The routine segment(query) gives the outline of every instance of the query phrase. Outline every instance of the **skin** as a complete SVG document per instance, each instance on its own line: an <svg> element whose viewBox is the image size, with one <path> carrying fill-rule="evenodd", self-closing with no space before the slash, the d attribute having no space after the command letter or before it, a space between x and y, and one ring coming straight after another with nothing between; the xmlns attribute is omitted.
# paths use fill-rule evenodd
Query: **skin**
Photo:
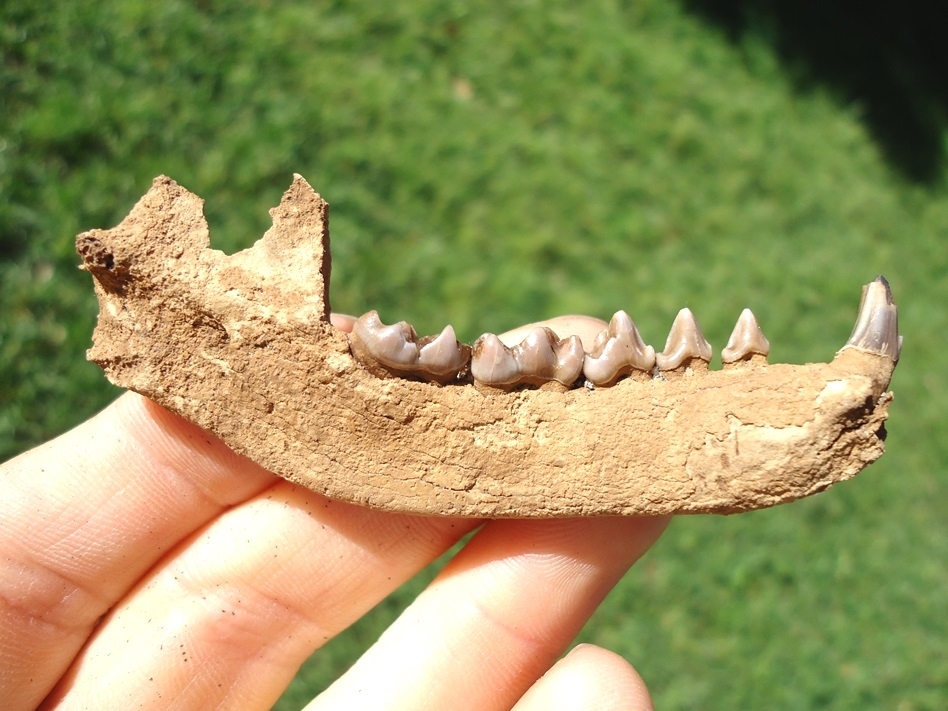
<svg viewBox="0 0 948 711"><path fill-rule="evenodd" d="M4 490L0 505L0 697L9 711L34 708L269 709L307 657L472 530L478 530L445 569L353 667L306 708L311 709L652 709L645 683L624 659L603 649L583 644L559 658L608 591L663 532L668 520L659 517L488 521L395 515L332 501L278 478L236 454L211 435L134 393L126 393L97 417L0 467ZM569 316L568 330L590 340L605 322ZM333 316L336 328L351 328L349 317ZM565 321L541 323L564 330Z"/></svg>

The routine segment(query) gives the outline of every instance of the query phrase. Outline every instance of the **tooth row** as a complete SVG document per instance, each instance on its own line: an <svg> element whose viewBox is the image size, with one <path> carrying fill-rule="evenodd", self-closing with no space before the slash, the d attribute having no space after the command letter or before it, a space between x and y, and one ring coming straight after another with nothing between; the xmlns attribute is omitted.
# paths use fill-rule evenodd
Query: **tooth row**
<svg viewBox="0 0 948 711"><path fill-rule="evenodd" d="M419 338L413 327L404 321L391 325L383 325L376 310L370 311L355 321L349 339L352 354L375 375L390 375L445 384L470 381L506 390L555 382L569 389L583 378L590 386L607 387L626 377L644 380L658 377L659 372L671 373L706 367L712 356L712 347L705 338L691 310L685 307L676 316L662 352L657 354L653 347L645 344L635 324L626 312L620 310L596 337L590 352L585 353L580 338L574 335L561 340L550 328L536 327L518 344L509 348L495 334L484 334L470 346L459 342L450 324L439 335ZM721 355L725 368L747 361L764 363L769 352L769 344L751 311L744 309Z"/></svg>

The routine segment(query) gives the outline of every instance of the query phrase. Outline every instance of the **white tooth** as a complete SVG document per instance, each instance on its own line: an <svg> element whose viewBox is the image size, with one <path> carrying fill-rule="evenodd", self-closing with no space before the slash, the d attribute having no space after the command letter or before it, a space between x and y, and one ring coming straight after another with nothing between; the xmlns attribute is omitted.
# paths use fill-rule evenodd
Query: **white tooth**
<svg viewBox="0 0 948 711"><path fill-rule="evenodd" d="M675 318L667 339L664 351L656 356L656 362L660 370L665 371L672 370L686 364L693 359L699 359L706 363L710 362L712 355L712 347L704 337L690 309L683 307Z"/></svg>
<svg viewBox="0 0 948 711"><path fill-rule="evenodd" d="M448 324L437 337L427 337L419 341L419 352L418 363L422 370L435 375L456 374L465 368L470 358L470 348L466 345L458 342L453 327Z"/></svg>
<svg viewBox="0 0 948 711"><path fill-rule="evenodd" d="M620 377L634 370L650 373L655 363L655 353L653 348L644 343L638 330L626 311L618 311L611 319L608 327L597 335L591 352L585 355L583 369L584 375L592 384L600 386L612 384Z"/></svg>
<svg viewBox="0 0 948 711"><path fill-rule="evenodd" d="M484 334L475 341L472 348L471 369L471 374L475 381L497 387L510 386L516 384L520 375L518 364L510 350L493 334Z"/></svg>
<svg viewBox="0 0 948 711"><path fill-rule="evenodd" d="M763 333L756 319L750 309L744 308L731 334L726 347L721 352L722 363L728 364L743 360L748 360L755 355L760 355L766 357L769 353L770 345Z"/></svg>
<svg viewBox="0 0 948 711"><path fill-rule="evenodd" d="M358 339L369 353L383 366L399 368L411 367L417 362L418 356L417 336L411 326L404 321L388 326L382 324L377 311L373 310L356 320L349 339Z"/></svg>

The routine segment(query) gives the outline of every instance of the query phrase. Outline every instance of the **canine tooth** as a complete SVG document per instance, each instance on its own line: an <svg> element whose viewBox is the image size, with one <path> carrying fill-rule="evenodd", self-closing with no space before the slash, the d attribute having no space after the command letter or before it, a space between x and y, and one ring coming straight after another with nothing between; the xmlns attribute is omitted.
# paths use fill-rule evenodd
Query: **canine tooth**
<svg viewBox="0 0 948 711"><path fill-rule="evenodd" d="M417 362L419 353L416 334L412 326L403 321L390 325L383 325L377 311L373 310L356 319L349 340L357 339L380 364L399 368L410 367Z"/></svg>
<svg viewBox="0 0 948 711"><path fill-rule="evenodd" d="M470 359L470 347L465 344L458 342L455 331L451 325L447 325L439 335L426 337L418 342L419 348L418 365L427 372L440 375L450 374L456 374L466 368Z"/></svg>
<svg viewBox="0 0 948 711"><path fill-rule="evenodd" d="M484 334L475 341L472 348L471 369L471 374L475 381L497 387L515 385L520 375L520 368L510 349L494 334Z"/></svg>
<svg viewBox="0 0 948 711"><path fill-rule="evenodd" d="M663 353L656 354L656 362L660 370L665 371L671 370L687 364L691 359L698 359L708 363L712 356L712 348L710 344L705 338L690 309L686 307L680 310L674 321L669 333Z"/></svg>
<svg viewBox="0 0 948 711"><path fill-rule="evenodd" d="M634 370L650 372L655 364L655 353L654 348L645 344L635 324L626 312L620 310L614 314L607 327L596 336L592 351L584 356L583 372L587 380L594 385L600 386L612 384L620 377Z"/></svg>
<svg viewBox="0 0 948 711"><path fill-rule="evenodd" d="M902 344L902 338L898 332L898 323L897 308L894 302L889 284L883 276L879 275L876 279L863 287L860 305L856 323L849 339L844 347L851 347L881 355L889 356L894 362L898 362Z"/></svg>
<svg viewBox="0 0 948 711"><path fill-rule="evenodd" d="M760 355L765 358L769 354L770 346L769 342L764 335L755 317L750 309L745 308L737 321L726 346L721 352L722 363L728 364L743 360L749 360L755 355Z"/></svg>

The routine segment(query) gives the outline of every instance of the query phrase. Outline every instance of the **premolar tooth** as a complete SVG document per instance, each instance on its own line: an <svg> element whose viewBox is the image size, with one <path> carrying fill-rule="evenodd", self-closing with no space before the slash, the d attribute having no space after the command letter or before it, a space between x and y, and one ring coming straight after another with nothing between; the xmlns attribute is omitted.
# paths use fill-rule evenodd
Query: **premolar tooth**
<svg viewBox="0 0 948 711"><path fill-rule="evenodd" d="M599 386L611 385L624 375L636 370L650 373L655 363L656 357L654 348L645 344L635 324L626 312L620 310L614 314L607 328L600 332L595 339L592 351L584 357L583 371L587 380L594 385Z"/></svg>
<svg viewBox="0 0 948 711"><path fill-rule="evenodd" d="M669 333L663 353L656 354L656 362L660 370L667 371L686 365L694 358L709 363L712 356L712 348L710 344L705 338L691 311L687 307L680 310L674 321Z"/></svg>
<svg viewBox="0 0 948 711"><path fill-rule="evenodd" d="M753 359L756 355L762 356L765 362L771 346L763 333L755 317L750 309L744 308L731 334L726 347L721 352L722 363L729 364L741 361L747 361Z"/></svg>
<svg viewBox="0 0 948 711"><path fill-rule="evenodd" d="M470 347L457 341L453 327L447 325L439 335L419 339L413 327L404 321L388 326L382 323L377 312L373 310L356 320L349 337L350 348L357 359L377 376L380 370L387 374L418 379L446 384L455 380L466 371L470 358Z"/></svg>
<svg viewBox="0 0 948 711"><path fill-rule="evenodd" d="M898 362L902 344L902 338L898 332L897 308L894 303L890 287L886 279L879 274L876 279L863 287L862 295L857 320L852 333L845 347L850 347L890 357L894 362Z"/></svg>

